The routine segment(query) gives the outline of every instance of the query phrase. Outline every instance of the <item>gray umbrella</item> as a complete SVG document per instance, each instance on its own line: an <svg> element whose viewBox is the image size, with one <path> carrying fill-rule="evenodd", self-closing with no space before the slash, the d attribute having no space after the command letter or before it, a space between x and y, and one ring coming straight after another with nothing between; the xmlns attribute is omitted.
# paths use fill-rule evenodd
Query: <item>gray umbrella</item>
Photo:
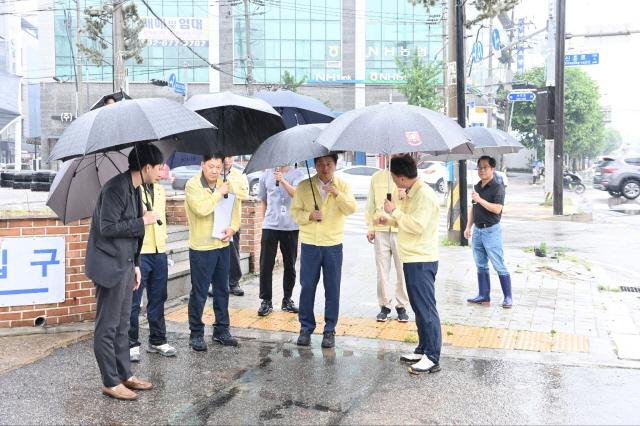
<svg viewBox="0 0 640 426"><path fill-rule="evenodd" d="M444 115L421 107L399 104L380 104L346 112L332 121L316 141L333 151L362 151L372 153L390 154L408 152L423 152L431 154L458 153L472 154L474 148L459 125Z"/></svg>
<svg viewBox="0 0 640 426"><path fill-rule="evenodd" d="M66 161L57 174L51 186L46 204L52 209L65 224L72 221L89 217L93 214L102 186L113 177L122 172L128 170L128 153L129 149L122 151L113 151L105 153L96 153Z"/></svg>
<svg viewBox="0 0 640 426"><path fill-rule="evenodd" d="M52 150L49 161L69 159L91 153L119 150L139 142L153 141L173 137L180 139L197 140L204 145L215 133L215 127L202 117L178 103L165 98L142 98L140 99L126 100L102 107L82 115L65 130Z"/></svg>
<svg viewBox="0 0 640 426"><path fill-rule="evenodd" d="M322 123L296 126L278 133L265 140L258 148L245 168L245 173L249 173L285 165L289 165L329 154L329 150L323 146L314 141L328 124Z"/></svg>
<svg viewBox="0 0 640 426"><path fill-rule="evenodd" d="M508 133L498 129L482 127L471 127L464 129L465 134L469 137L474 145L474 152L475 156L488 155L498 155L514 153L525 147Z"/></svg>

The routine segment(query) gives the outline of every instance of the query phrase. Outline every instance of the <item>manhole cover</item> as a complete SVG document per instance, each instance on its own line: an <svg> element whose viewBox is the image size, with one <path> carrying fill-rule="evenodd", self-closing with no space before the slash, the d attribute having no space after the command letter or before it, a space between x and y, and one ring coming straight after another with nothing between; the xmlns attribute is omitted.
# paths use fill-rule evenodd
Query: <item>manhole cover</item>
<svg viewBox="0 0 640 426"><path fill-rule="evenodd" d="M621 292L636 292L640 293L640 287L625 286L621 286L619 287Z"/></svg>

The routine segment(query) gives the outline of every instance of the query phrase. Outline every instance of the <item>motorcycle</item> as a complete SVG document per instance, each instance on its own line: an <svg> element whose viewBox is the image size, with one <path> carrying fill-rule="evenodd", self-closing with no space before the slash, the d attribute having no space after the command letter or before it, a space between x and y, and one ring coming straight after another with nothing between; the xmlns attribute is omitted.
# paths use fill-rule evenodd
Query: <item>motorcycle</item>
<svg viewBox="0 0 640 426"><path fill-rule="evenodd" d="M586 188L582 182L582 178L578 174L570 172L566 170L563 173L563 187L570 191L574 191L578 194L581 194L585 192Z"/></svg>

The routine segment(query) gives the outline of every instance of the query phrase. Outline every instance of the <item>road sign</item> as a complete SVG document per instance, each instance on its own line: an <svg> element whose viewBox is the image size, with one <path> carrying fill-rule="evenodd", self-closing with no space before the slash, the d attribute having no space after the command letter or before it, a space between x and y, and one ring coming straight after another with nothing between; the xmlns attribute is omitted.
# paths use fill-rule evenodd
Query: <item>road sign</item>
<svg viewBox="0 0 640 426"><path fill-rule="evenodd" d="M569 66L590 65L599 64L599 53L590 53L586 54L569 54L565 55L565 66Z"/></svg>
<svg viewBox="0 0 640 426"><path fill-rule="evenodd" d="M168 87L174 87L175 83L176 83L177 79L176 75L172 73L169 77L167 81L168 83Z"/></svg>
<svg viewBox="0 0 640 426"><path fill-rule="evenodd" d="M508 94L508 100L511 102L532 102L534 101L536 97L535 92L531 91L513 91Z"/></svg>
<svg viewBox="0 0 640 426"><path fill-rule="evenodd" d="M484 55L483 54L483 47L482 43L479 42L475 42L472 48L472 50L471 57L473 62L480 62L482 59Z"/></svg>
<svg viewBox="0 0 640 426"><path fill-rule="evenodd" d="M500 34L498 30L494 28L492 31L491 38L492 46L495 51L500 50Z"/></svg>
<svg viewBox="0 0 640 426"><path fill-rule="evenodd" d="M186 87L184 83L178 82L176 81L174 84L174 92L183 96L187 95L186 94Z"/></svg>

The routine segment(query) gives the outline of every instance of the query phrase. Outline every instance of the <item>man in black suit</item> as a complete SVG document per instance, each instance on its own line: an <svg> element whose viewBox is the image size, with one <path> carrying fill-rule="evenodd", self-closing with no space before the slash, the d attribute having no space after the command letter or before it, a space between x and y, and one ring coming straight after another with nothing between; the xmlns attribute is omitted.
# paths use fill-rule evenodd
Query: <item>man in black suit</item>
<svg viewBox="0 0 640 426"><path fill-rule="evenodd" d="M102 391L105 395L124 400L137 399L137 394L132 391L152 389L152 384L134 376L130 368L128 330L133 291L140 285L141 277L139 265L139 255L146 225L154 223L158 220L157 214L149 211L143 212L139 186L156 181L164 161L158 148L149 144L141 144L129 153L129 170L114 177L103 186L93 215L86 254L85 273L96 284L96 313L94 351L104 385Z"/></svg>

